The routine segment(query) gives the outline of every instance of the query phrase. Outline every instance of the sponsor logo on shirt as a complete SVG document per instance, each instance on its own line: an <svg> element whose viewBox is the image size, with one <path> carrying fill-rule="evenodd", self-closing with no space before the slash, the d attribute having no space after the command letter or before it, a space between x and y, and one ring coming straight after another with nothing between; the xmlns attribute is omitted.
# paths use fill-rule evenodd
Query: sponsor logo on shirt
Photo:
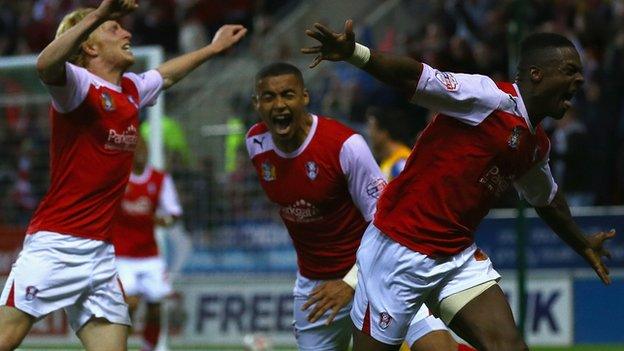
<svg viewBox="0 0 624 351"><path fill-rule="evenodd" d="M108 137L104 147L109 150L134 151L137 141L137 131L134 126L130 125L124 132L120 133L113 129L109 129Z"/></svg>
<svg viewBox="0 0 624 351"><path fill-rule="evenodd" d="M459 84L452 73L437 71L436 71L435 75L436 79L442 83L444 87L447 91L457 91L459 87Z"/></svg>
<svg viewBox="0 0 624 351"><path fill-rule="evenodd" d="M375 178L367 184L366 189L367 194L368 196L373 198L378 199L381 193L387 184L387 182L382 178Z"/></svg>
<svg viewBox="0 0 624 351"><path fill-rule="evenodd" d="M389 314L388 312L381 312L379 315L379 327L383 330L387 329L388 327L391 323L393 319L392 318Z"/></svg>
<svg viewBox="0 0 624 351"><path fill-rule="evenodd" d="M264 161L261 166L262 179L263 178L267 183L276 179L276 171L275 166L274 166L267 161Z"/></svg>
<svg viewBox="0 0 624 351"><path fill-rule="evenodd" d="M126 214L133 215L147 215L151 213L152 209L152 204L149 198L145 196L142 196L137 199L133 201L128 200L124 199L121 204L121 208Z"/></svg>
<svg viewBox="0 0 624 351"><path fill-rule="evenodd" d="M108 92L102 92L101 96L101 100L102 108L107 111L111 111L115 110L115 105L113 100L109 94Z"/></svg>
<svg viewBox="0 0 624 351"><path fill-rule="evenodd" d="M520 137L522 132L522 128L518 126L515 126L512 130L507 142L509 147L513 149L517 149L519 145L520 141Z"/></svg>
<svg viewBox="0 0 624 351"><path fill-rule="evenodd" d="M280 210L282 217L286 220L299 223L304 223L321 220L323 217L317 207L310 203L302 199L286 207L282 207Z"/></svg>
<svg viewBox="0 0 624 351"><path fill-rule="evenodd" d="M318 174L318 168L317 164L313 161L310 161L305 164L307 175L310 180L315 180Z"/></svg>
<svg viewBox="0 0 624 351"><path fill-rule="evenodd" d="M494 196L499 197L511 184L515 178L515 175L502 175L498 166L492 166L484 175L479 178L479 183L484 185L488 191L492 192Z"/></svg>

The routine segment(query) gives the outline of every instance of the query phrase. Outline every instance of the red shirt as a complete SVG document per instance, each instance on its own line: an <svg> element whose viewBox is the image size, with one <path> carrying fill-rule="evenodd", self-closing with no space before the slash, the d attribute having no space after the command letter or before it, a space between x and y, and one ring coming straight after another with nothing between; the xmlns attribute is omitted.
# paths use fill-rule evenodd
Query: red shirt
<svg viewBox="0 0 624 351"><path fill-rule="evenodd" d="M158 255L158 247L154 235L155 225L154 221L157 210L173 216L180 216L182 211L170 175L149 167L140 175L131 174L130 179L126 187L120 208L115 218L112 237L116 255L126 257L152 257Z"/></svg>
<svg viewBox="0 0 624 351"><path fill-rule="evenodd" d="M262 122L253 126L247 134L247 147L263 188L270 200L280 206L280 215L292 239L297 253L299 272L308 279L333 279L343 277L355 263L355 254L366 226L372 217L376 200L386 182L364 140L350 129L336 121L323 117L313 116L313 124L306 139L299 149L289 154L284 153L275 147L267 127Z"/></svg>
<svg viewBox="0 0 624 351"><path fill-rule="evenodd" d="M32 234L42 230L99 240L110 240L111 222L121 200L131 169L133 153L136 143L138 123L138 110L155 99L162 85L162 79L157 71L150 71L140 76L130 73L124 74L120 86L113 85L94 75L85 69L67 63L66 68L67 76L65 86L46 86L52 96L51 121L50 162L51 176L49 189L32 217L27 233Z"/></svg>
<svg viewBox="0 0 624 351"><path fill-rule="evenodd" d="M417 93L416 102L422 102L425 98L437 104L438 111L442 110L421 134L401 174L391 182L380 197L374 223L384 234L412 250L434 257L442 257L457 254L472 244L474 231L497 199L510 185L514 185L533 205L545 205L551 201L557 189L547 164L550 143L541 126L533 129L517 89L511 83L501 83L497 85L486 77L441 73L426 66ZM480 105L472 109L463 104L467 101Z"/></svg>

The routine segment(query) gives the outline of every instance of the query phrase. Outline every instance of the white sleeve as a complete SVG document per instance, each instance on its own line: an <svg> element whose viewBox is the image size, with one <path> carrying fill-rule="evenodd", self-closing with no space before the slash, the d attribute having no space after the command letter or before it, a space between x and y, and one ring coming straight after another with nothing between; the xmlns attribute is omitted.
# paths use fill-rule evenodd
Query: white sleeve
<svg viewBox="0 0 624 351"><path fill-rule="evenodd" d="M174 216L182 216L182 210L174 184L171 177L168 173L164 178L162 187L160 191L158 211L160 213L169 215Z"/></svg>
<svg viewBox="0 0 624 351"><path fill-rule="evenodd" d="M371 221L374 215L377 200L381 192L386 185L386 181L369 148L364 139L361 135L355 134L345 141L340 152L340 164L343 172L347 179L349 192L355 204L358 208L366 221Z"/></svg>
<svg viewBox="0 0 624 351"><path fill-rule="evenodd" d="M557 191L558 187L552 175L548 162L548 156L541 163L537 164L525 174L514 182L514 186L521 196L525 198L532 206L545 206L551 203Z"/></svg>
<svg viewBox="0 0 624 351"><path fill-rule="evenodd" d="M60 86L44 84L44 85L52 97L52 105L54 109L62 113L67 113L77 108L84 100L88 92L91 82L91 75L86 69L67 62L65 64L66 79L64 85Z"/></svg>
<svg viewBox="0 0 624 351"><path fill-rule="evenodd" d="M486 76L469 74L441 72L423 63L423 70L414 95L411 102L440 113L456 118L469 125L478 125L490 114L499 107L502 101L507 98L507 94L500 90L492 79Z"/></svg>
<svg viewBox="0 0 624 351"><path fill-rule="evenodd" d="M123 75L132 80L135 84L139 93L139 100L140 98L139 108L141 108L155 104L157 98L162 89L163 79L161 75L157 70L153 69L138 75L130 72Z"/></svg>

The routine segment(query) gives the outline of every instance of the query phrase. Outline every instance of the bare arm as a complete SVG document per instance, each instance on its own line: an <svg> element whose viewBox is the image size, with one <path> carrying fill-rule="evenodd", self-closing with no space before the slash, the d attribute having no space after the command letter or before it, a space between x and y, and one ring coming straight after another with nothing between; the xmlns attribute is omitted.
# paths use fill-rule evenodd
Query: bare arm
<svg viewBox="0 0 624 351"><path fill-rule="evenodd" d="M314 30L306 30L307 35L319 41L320 45L312 47L301 48L301 52L307 54L313 54L317 55L310 66L312 68L319 64L322 60L337 61L350 61L379 80L398 89L411 93L415 91L418 82L423 69L422 63L411 58L378 52L371 52L368 60L362 65L352 62L353 56L357 54L352 20L346 20L343 33L336 33L319 23L314 23Z"/></svg>
<svg viewBox="0 0 624 351"><path fill-rule="evenodd" d="M546 206L534 208L538 214L551 228L556 234L588 262L605 284L609 284L611 280L609 276L609 271L600 257L602 256L610 257L609 252L603 248L603 242L615 236L615 229L608 232L599 232L587 238L572 218L568 205L561 191L558 191L550 204Z"/></svg>
<svg viewBox="0 0 624 351"><path fill-rule="evenodd" d="M80 46L97 27L108 20L115 19L133 11L138 7L135 0L104 0L97 9L90 13L82 20L62 35L52 41L40 54L37 60L36 67L39 77L45 84L54 85L63 85L65 82L65 63L69 58L73 54L79 50Z"/></svg>
<svg viewBox="0 0 624 351"><path fill-rule="evenodd" d="M210 44L202 48L167 61L157 68L163 78L163 89L167 89L176 83L197 67L212 57L223 52L239 42L246 33L247 29L241 25L224 25L218 31Z"/></svg>

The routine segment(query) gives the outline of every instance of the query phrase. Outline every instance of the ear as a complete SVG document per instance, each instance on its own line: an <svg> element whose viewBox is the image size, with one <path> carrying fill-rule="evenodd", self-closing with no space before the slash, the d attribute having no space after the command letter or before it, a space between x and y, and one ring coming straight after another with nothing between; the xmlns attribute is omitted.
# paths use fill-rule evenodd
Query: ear
<svg viewBox="0 0 624 351"><path fill-rule="evenodd" d="M93 56L91 57L97 56L98 51L96 46L92 41L88 40L85 40L80 46L81 49L83 53L88 56Z"/></svg>
<svg viewBox="0 0 624 351"><path fill-rule="evenodd" d="M544 75L544 71L539 67L535 66L531 66L529 69L529 76L530 80L534 83L538 83L542 80Z"/></svg>
<svg viewBox="0 0 624 351"><path fill-rule="evenodd" d="M257 112L259 108L259 100L257 95L255 94L253 94L252 97L252 103L254 107L254 108Z"/></svg>
<svg viewBox="0 0 624 351"><path fill-rule="evenodd" d="M306 89L303 90L304 105L307 106L308 106L310 100L308 90Z"/></svg>

